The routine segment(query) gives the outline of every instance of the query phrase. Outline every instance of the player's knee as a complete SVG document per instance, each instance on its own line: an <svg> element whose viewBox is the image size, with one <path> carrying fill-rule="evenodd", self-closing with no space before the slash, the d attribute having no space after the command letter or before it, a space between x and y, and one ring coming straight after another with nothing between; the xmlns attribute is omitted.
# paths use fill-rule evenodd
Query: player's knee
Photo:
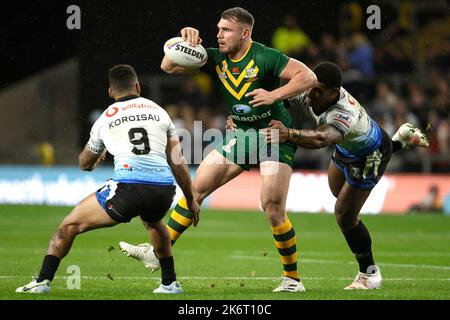
<svg viewBox="0 0 450 320"><path fill-rule="evenodd" d="M268 214L267 217L268 220L271 226L277 226L282 225L285 221L285 217L281 215Z"/></svg>
<svg viewBox="0 0 450 320"><path fill-rule="evenodd" d="M344 230L346 227L345 217L342 215L340 215L336 213L335 214L336 221L341 230Z"/></svg>
<svg viewBox="0 0 450 320"><path fill-rule="evenodd" d="M205 199L209 192L200 184L196 184L194 181L193 186L193 195L195 200L200 204Z"/></svg>
<svg viewBox="0 0 450 320"><path fill-rule="evenodd" d="M271 225L279 225L283 223L284 221L285 211L281 202L280 201L266 200L262 200L261 204L264 211Z"/></svg>
<svg viewBox="0 0 450 320"><path fill-rule="evenodd" d="M352 229L357 223L357 214L356 216L354 215L350 212L346 212L344 208L336 203L335 210L335 215L336 221L338 225L342 231L346 231Z"/></svg>
<svg viewBox="0 0 450 320"><path fill-rule="evenodd" d="M81 225L79 223L75 222L63 222L58 228L58 234L62 234L68 236L76 236L76 235L81 233L84 232Z"/></svg>
<svg viewBox="0 0 450 320"><path fill-rule="evenodd" d="M337 218L342 216L345 215L345 207L342 202L338 200L335 204L334 210L336 217Z"/></svg>
<svg viewBox="0 0 450 320"><path fill-rule="evenodd" d="M346 213L346 209L344 205L339 201L337 201L334 209L336 221L339 226L342 230L343 227L345 227L346 221L348 218Z"/></svg>
<svg viewBox="0 0 450 320"><path fill-rule="evenodd" d="M275 201L271 199L267 198L268 199L262 198L261 201L261 205L263 210L267 213L274 212L278 211L281 204L279 201Z"/></svg>

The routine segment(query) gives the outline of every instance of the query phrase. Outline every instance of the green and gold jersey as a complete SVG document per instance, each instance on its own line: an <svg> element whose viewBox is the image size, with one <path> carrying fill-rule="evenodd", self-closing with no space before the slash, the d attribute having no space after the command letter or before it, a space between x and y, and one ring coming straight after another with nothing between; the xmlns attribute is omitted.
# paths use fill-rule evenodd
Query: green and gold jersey
<svg viewBox="0 0 450 320"><path fill-rule="evenodd" d="M213 77L226 101L230 114L238 128L246 129L251 128L259 129L267 127L271 119L280 120L288 127L292 127L293 125L291 117L280 100L269 106L252 107L249 102L254 98L246 97L245 94L259 88L271 91L279 87L280 81L279 76L289 61L289 57L283 54L279 51L256 42L252 42L243 57L237 60L230 59L227 55L222 53L216 48L207 48L208 58L208 62L202 69Z"/></svg>

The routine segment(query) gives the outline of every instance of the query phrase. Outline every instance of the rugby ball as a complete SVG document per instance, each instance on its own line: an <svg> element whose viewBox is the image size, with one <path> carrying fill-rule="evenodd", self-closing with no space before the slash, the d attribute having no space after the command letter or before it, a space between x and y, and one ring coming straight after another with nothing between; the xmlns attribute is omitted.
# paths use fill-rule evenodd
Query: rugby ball
<svg viewBox="0 0 450 320"><path fill-rule="evenodd" d="M208 56L206 50L201 44L194 47L188 44L184 41L182 37L174 37L174 38L167 40L164 45L164 52L169 59L178 65L183 67L192 68L198 68L204 65L207 61Z"/></svg>

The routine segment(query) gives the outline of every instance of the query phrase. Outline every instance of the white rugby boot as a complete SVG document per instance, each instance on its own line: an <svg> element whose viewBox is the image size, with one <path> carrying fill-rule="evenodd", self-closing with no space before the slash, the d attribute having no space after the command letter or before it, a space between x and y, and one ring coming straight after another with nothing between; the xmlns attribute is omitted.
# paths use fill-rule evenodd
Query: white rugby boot
<svg viewBox="0 0 450 320"><path fill-rule="evenodd" d="M408 149L411 147L428 147L429 143L428 139L426 135L423 131L409 123L403 123L399 128L392 138L393 141L398 141L402 143L403 148Z"/></svg>
<svg viewBox="0 0 450 320"><path fill-rule="evenodd" d="M157 293L170 294L182 293L183 291L181 285L178 281L175 281L168 285L167 286L162 284L157 288L154 291L153 289L153 293Z"/></svg>
<svg viewBox="0 0 450 320"><path fill-rule="evenodd" d="M283 279L281 283L278 287L273 290L273 292L304 292L306 291L304 286L302 282L288 277L283 277Z"/></svg>
<svg viewBox="0 0 450 320"><path fill-rule="evenodd" d="M381 289L382 283L382 278L379 268L378 270L378 267L376 272L372 274L370 274L359 272L358 273L353 282L348 286L343 289L346 290L362 290Z"/></svg>
<svg viewBox="0 0 450 320"><path fill-rule="evenodd" d="M15 292L20 293L37 293L35 294L50 293L51 291L50 284L50 280L44 280L40 282L36 282L36 280L34 280L24 286L22 286L16 289Z"/></svg>
<svg viewBox="0 0 450 320"><path fill-rule="evenodd" d="M129 257L133 257L144 264L145 268L149 269L152 273L160 268L160 263L154 252L154 249L152 245L148 243L139 244L137 247L128 243L121 241L123 242L119 242L119 246L122 252Z"/></svg>

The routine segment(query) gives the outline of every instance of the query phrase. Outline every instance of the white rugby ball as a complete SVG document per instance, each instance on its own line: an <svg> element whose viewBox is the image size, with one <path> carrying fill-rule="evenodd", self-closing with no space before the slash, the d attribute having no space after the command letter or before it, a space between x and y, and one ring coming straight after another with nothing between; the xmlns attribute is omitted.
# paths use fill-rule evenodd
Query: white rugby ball
<svg viewBox="0 0 450 320"><path fill-rule="evenodd" d="M200 44L194 47L188 44L184 41L182 37L174 37L174 38L167 40L164 45L164 52L168 57L171 60L178 65L183 67L192 68L198 68L204 65L207 61L208 56L206 51L204 47Z"/></svg>

